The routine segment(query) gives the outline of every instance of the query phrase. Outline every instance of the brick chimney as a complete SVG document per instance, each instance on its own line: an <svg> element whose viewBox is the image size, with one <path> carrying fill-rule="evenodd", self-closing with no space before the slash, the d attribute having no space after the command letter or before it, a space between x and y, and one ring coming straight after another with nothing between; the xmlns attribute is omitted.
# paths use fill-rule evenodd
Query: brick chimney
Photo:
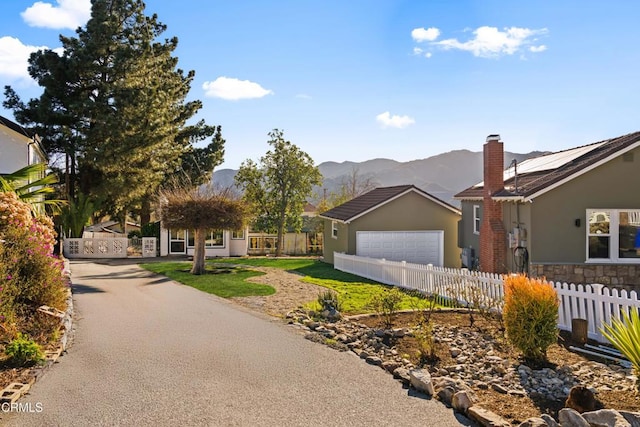
<svg viewBox="0 0 640 427"><path fill-rule="evenodd" d="M480 266L482 271L494 273L504 273L506 269L506 234L503 223L502 205L492 199L493 195L504 189L504 158L503 145L499 135L488 135L483 151L484 159L484 183L483 206L483 217L480 232Z"/></svg>

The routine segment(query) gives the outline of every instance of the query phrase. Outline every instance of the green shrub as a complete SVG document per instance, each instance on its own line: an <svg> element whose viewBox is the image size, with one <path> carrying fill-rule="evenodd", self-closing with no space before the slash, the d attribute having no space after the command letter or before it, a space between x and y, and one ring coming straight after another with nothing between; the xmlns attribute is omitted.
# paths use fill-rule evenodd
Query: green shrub
<svg viewBox="0 0 640 427"><path fill-rule="evenodd" d="M401 302L403 301L404 295L398 288L394 288L390 290L386 290L379 294L372 297L370 304L375 311L381 316L383 317L384 325L387 328L391 327L393 315L399 310Z"/></svg>
<svg viewBox="0 0 640 427"><path fill-rule="evenodd" d="M622 319L613 318L611 324L605 324L601 332L611 343L615 347L630 361L635 371L636 375L640 376L640 315L637 309L632 309L630 315L623 311L622 314ZM640 380L638 380L637 384L640 389Z"/></svg>
<svg viewBox="0 0 640 427"><path fill-rule="evenodd" d="M425 363L431 362L436 360L436 351L433 335L433 329L431 323L421 323L417 329L413 333L414 338L415 338L419 354L418 355L419 361L424 364Z"/></svg>
<svg viewBox="0 0 640 427"><path fill-rule="evenodd" d="M44 360L44 354L40 346L35 342L22 334L18 334L17 337L8 344L5 349L5 353L10 357L11 363L17 366L24 366L31 363L38 363Z"/></svg>
<svg viewBox="0 0 640 427"><path fill-rule="evenodd" d="M338 295L335 291L329 290L320 293L317 298L317 301L320 306L322 311L328 310L329 311L335 311L339 312L342 311L342 303Z"/></svg>
<svg viewBox="0 0 640 427"><path fill-rule="evenodd" d="M505 300L503 317L508 339L514 346L520 350L525 358L534 361L541 362L546 360L546 351L550 345L557 342L558 334L557 321L559 304L556 291L550 284L540 280L529 278L523 275L505 276L504 286Z"/></svg>

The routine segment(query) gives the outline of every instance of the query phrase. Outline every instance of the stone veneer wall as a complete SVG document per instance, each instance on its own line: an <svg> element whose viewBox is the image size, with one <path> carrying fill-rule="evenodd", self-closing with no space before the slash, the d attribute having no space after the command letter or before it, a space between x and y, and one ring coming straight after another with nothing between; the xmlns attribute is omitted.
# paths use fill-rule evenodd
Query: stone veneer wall
<svg viewBox="0 0 640 427"><path fill-rule="evenodd" d="M530 264L530 274L535 277L544 277L548 280L556 282L563 282L579 284L588 284L597 283L612 287L640 291L640 265L582 264Z"/></svg>

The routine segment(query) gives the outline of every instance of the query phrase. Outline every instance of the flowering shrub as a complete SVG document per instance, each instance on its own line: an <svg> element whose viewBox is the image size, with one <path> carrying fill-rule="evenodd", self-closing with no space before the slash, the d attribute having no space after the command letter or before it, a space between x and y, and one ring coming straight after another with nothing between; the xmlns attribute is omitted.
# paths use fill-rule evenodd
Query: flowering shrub
<svg viewBox="0 0 640 427"><path fill-rule="evenodd" d="M53 248L55 240L55 233L51 219L45 216L34 218L28 206L22 202L12 193L0 193L0 256L0 323L5 334L12 339L18 330L29 329L33 323L41 324L34 317L39 306L46 305L64 310L66 294L66 283L62 273L63 269L63 261L53 255Z"/></svg>
<svg viewBox="0 0 640 427"><path fill-rule="evenodd" d="M544 361L546 357L546 351L549 346L557 341L558 333L557 323L559 303L555 289L548 283L541 280L529 278L523 275L506 276L504 284L505 298L503 317L508 340L523 353L523 357L536 361Z"/></svg>

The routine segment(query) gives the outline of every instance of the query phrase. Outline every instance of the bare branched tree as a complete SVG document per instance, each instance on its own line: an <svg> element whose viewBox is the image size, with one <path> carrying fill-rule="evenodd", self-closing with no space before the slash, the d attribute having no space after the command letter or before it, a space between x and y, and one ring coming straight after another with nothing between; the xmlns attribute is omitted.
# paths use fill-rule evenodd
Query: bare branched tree
<svg viewBox="0 0 640 427"><path fill-rule="evenodd" d="M195 230L195 248L191 273L197 275L205 273L205 244L207 232L214 229L231 230L238 230L244 227L248 211L244 202L234 195L230 188L216 189L212 186L207 186L196 188L192 188L185 186L176 186L161 191L161 202L160 215L164 225L168 228Z"/></svg>

